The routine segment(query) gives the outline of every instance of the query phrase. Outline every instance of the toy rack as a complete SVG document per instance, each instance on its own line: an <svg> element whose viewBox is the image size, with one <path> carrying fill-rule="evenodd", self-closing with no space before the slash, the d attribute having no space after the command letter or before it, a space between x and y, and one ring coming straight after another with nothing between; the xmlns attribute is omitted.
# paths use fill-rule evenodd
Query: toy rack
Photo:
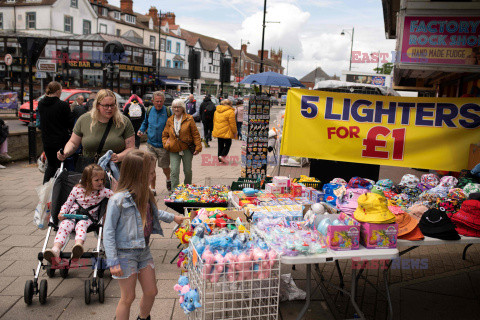
<svg viewBox="0 0 480 320"><path fill-rule="evenodd" d="M279 294L280 278L280 262L278 257L273 260L267 260L273 264L267 277L259 280L257 271L243 271L250 273L250 280L243 280L229 281L229 279L235 272L235 276L239 273L233 270L222 274L217 282L212 282L207 275L203 274L203 270L212 265L205 264L198 255L194 247L192 245L187 269L191 288L197 289L199 294L201 307L188 314L188 320L211 320L226 319L233 320L256 319L260 320L269 319L274 320L278 319ZM255 261L245 261L244 264L252 265Z"/></svg>

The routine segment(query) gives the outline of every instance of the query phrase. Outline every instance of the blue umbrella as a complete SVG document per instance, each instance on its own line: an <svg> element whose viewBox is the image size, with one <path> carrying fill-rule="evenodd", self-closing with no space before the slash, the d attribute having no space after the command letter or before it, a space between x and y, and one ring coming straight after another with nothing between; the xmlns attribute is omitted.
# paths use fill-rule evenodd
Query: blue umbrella
<svg viewBox="0 0 480 320"><path fill-rule="evenodd" d="M254 74L248 76L239 83L246 84L253 84L265 86L293 87L305 87L300 81L293 77L273 72L262 72L264 73Z"/></svg>

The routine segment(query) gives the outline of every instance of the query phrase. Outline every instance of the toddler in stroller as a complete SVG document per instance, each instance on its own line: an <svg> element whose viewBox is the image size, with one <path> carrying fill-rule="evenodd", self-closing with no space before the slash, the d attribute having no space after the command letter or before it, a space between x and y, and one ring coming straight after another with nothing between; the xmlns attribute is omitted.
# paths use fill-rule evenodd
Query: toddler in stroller
<svg viewBox="0 0 480 320"><path fill-rule="evenodd" d="M75 229L75 244L72 250L72 259L78 259L83 255L84 251L83 245L85 241L88 227L98 220L98 209L103 200L112 196L113 192L105 187L105 172L99 165L91 164L84 169L80 182L72 190L67 200L61 208L58 218L61 222L59 225L57 234L55 238L53 248L45 250L44 255L44 259L51 263L53 258L59 258L61 250L71 232ZM64 214L75 214L86 215L89 219L83 220L65 219Z"/></svg>

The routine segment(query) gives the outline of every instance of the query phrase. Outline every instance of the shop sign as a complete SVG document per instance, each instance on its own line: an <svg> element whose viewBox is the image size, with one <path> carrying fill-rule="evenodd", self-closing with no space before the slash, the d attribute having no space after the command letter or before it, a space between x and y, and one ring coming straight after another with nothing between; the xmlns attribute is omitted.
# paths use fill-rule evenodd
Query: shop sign
<svg viewBox="0 0 480 320"><path fill-rule="evenodd" d="M120 70L137 72L148 73L149 71L149 67L147 66L136 65L118 64L118 66Z"/></svg>
<svg viewBox="0 0 480 320"><path fill-rule="evenodd" d="M480 64L480 21L478 17L443 17L405 16L404 21L401 55L400 59L400 63L419 64L464 65L468 65L472 66Z"/></svg>
<svg viewBox="0 0 480 320"><path fill-rule="evenodd" d="M97 69L103 68L101 63L99 63L88 61L74 61L70 60L69 62L69 66L75 68Z"/></svg>
<svg viewBox="0 0 480 320"><path fill-rule="evenodd" d="M297 89L290 89L288 93L280 155L362 163L460 172L468 166L469 145L478 143L480 124L480 107L478 98L425 98L353 94Z"/></svg>

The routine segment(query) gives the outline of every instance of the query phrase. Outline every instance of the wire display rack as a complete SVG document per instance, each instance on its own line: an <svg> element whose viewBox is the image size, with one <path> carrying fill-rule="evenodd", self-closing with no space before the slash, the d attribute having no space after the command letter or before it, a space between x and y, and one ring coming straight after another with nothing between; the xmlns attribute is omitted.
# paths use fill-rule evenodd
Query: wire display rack
<svg viewBox="0 0 480 320"><path fill-rule="evenodd" d="M278 319L280 275L280 262L278 257L262 262L268 264L268 268L259 267L253 268L258 261L235 262L235 267L229 267L227 272L223 272L219 275L215 273L215 265L204 263L192 245L188 267L188 275L191 288L198 290L202 307L195 310L188 315L188 320L210 320L227 319L231 320L250 319L274 320ZM212 273L205 272L213 268Z"/></svg>

